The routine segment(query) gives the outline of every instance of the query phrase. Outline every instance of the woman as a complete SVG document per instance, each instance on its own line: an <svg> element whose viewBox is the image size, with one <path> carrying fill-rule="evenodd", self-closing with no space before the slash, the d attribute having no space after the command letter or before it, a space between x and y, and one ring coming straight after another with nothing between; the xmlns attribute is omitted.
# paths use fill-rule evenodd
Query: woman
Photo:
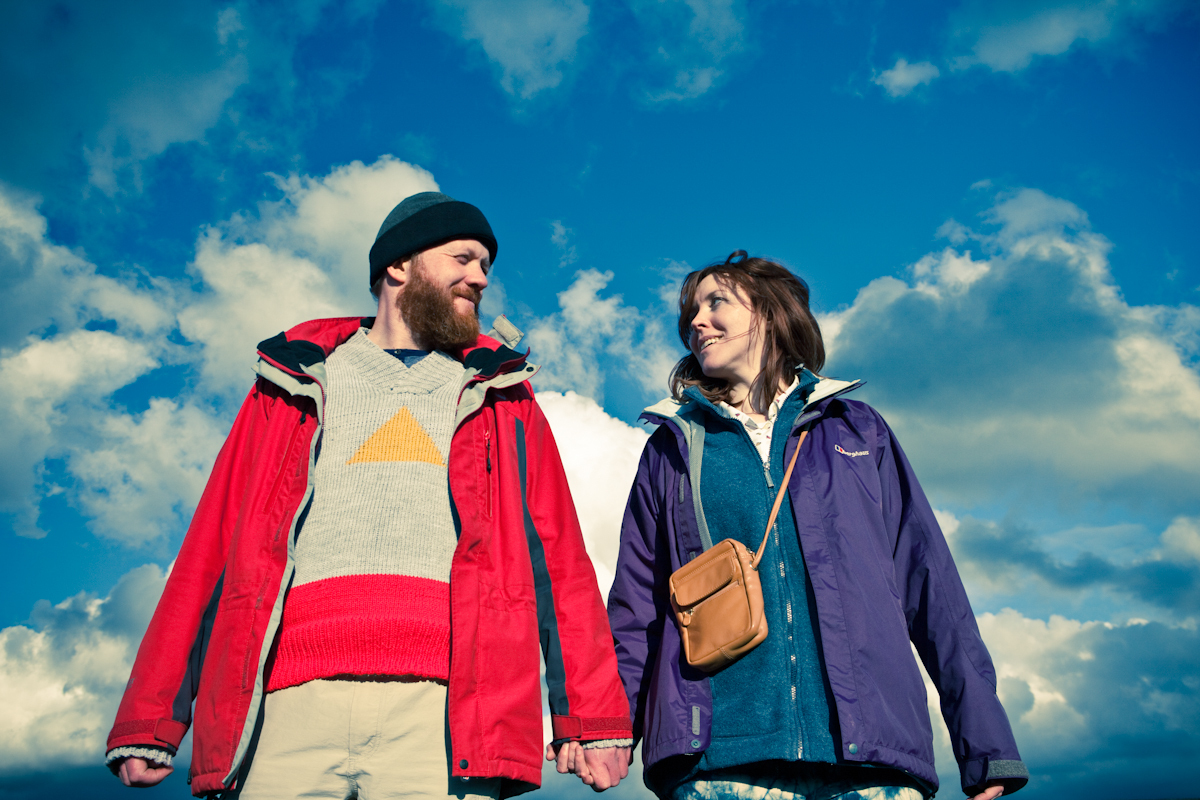
<svg viewBox="0 0 1200 800"><path fill-rule="evenodd" d="M736 252L725 261L688 275L680 292L679 336L690 352L676 365L671 379L672 397L648 409L643 417L661 424L646 445L624 517L616 579L609 596L609 614L636 735L641 738L646 782L660 797L675 800L757 797L774 788L781 798L919 798L937 789L926 691L908 642L914 645L939 692L966 794L987 800L1022 787L1029 778L995 691L995 673L943 536L903 453L883 419L870 406L842 397L860 384L819 377L825 354L818 324L809 309L807 285L778 263ZM762 644L711 675L687 665L669 598L668 576L715 542L734 537L754 552L762 540L771 504L799 441L801 449L759 571L769 632Z"/></svg>

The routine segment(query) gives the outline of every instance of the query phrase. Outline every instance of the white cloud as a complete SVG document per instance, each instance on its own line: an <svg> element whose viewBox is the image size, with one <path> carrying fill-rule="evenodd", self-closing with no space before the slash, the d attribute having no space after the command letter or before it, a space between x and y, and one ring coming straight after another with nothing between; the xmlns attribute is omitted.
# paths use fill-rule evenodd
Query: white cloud
<svg viewBox="0 0 1200 800"><path fill-rule="evenodd" d="M91 185L108 195L141 188L144 165L177 144L200 143L222 122L238 127L235 133L241 145L273 149L291 128L275 128L271 117L290 106L297 82L291 68L297 44L312 32L332 5L352 21L374 14L382 0L357 0L346 5L324 0L291 3L285 15L267 5L241 0L216 4L200 0L182 0L168 5L147 0L130 0L111 6L83 0L65 0L53 3L23 3L11 9L0 32L0 50L8 56L0 62L0 107L22 124L0 126L0 163L7 178L29 185L41 183L47 172L77 162L86 167Z"/></svg>
<svg viewBox="0 0 1200 800"><path fill-rule="evenodd" d="M437 184L427 171L385 155L369 166L355 161L318 178L293 174L276 182L284 198L261 204L256 215L236 214L224 223L205 230L199 238L192 270L201 282L200 290L184 299L178 316L180 331L191 341L202 346L204 389L235 397L249 388L257 343L307 319L374 313L374 304L368 292L368 254L380 224L396 203L416 192L437 190Z"/></svg>
<svg viewBox="0 0 1200 800"><path fill-rule="evenodd" d="M1099 527L1075 526L1066 530L1038 530L1009 518L999 523L965 516L956 520L950 544L964 577L975 590L975 599L991 609L1011 604L1025 613L1068 612L1102 614L1107 612L1123 620L1133 613L1162 621L1200 619L1200 529L1196 517L1178 516L1159 533L1141 524L1129 524Z"/></svg>
<svg viewBox="0 0 1200 800"><path fill-rule="evenodd" d="M652 60L668 73L667 86L647 90L644 97L651 102L684 101L697 98L709 91L726 72L726 59L745 50L747 8L742 0L632 0L630 5L650 45Z"/></svg>
<svg viewBox="0 0 1200 800"><path fill-rule="evenodd" d="M37 527L38 503L37 488L44 458L61 453L67 442L88 440L90 422L95 418L97 399L122 387L159 365L146 346L105 331L77 330L44 340L32 336L23 347L0 354L0 400L7 412L0 420L0 437L4 442L5 458L0 470L0 508L16 515L14 526L18 533L36 538L45 534Z"/></svg>
<svg viewBox="0 0 1200 800"><path fill-rule="evenodd" d="M884 88L891 97L900 97L908 94L917 87L923 84L929 84L941 74L938 67L927 61L910 64L903 58L898 58L894 66L873 77L872 82Z"/></svg>
<svg viewBox="0 0 1200 800"><path fill-rule="evenodd" d="M882 277L861 290L852 307L823 318L831 374L871 381L861 394L885 412L937 502L986 503L1001 486L1012 496L1051 502L1155 503L1167 515L1194 513L1194 489L1200 479L1200 377L1188 344L1196 340L1194 307L1138 307L1126 303L1108 268L1109 242L1090 228L1085 212L1070 203L1031 189L1001 194L983 217L992 232L977 232L960 225L942 227L959 245L922 258L912 267L910 280Z"/></svg>
<svg viewBox="0 0 1200 800"><path fill-rule="evenodd" d="M170 328L172 321L172 300L169 295L151 290L165 285L142 275L126 275L120 279L102 274L83 255L49 241L47 221L37 210L38 199L0 186L0 290L0 349L15 346L29 335L53 327L61 331L74 329L88 322L107 321L114 323L119 333L132 335L159 334Z"/></svg>
<svg viewBox="0 0 1200 800"><path fill-rule="evenodd" d="M144 0L134 0L111 7L73 0L52 4L22 4L0 32L0 47L20 57L7 61L0 94L4 108L24 120L21 126L4 125L0 150L19 153L21 158L49 162L83 143L82 151L74 151L85 157L93 184L110 194L117 190L119 173L131 168L134 184L138 180L137 167L142 160L161 153L171 144L198 140L218 119L226 102L249 77L245 32L235 22L237 11L230 7L221 12L208 3L180 3L169 7ZM18 173L25 171L20 163L11 164ZM24 74L13 74L20 63Z"/></svg>
<svg viewBox="0 0 1200 800"><path fill-rule="evenodd" d="M488 58L500 68L502 89L526 101L539 93L557 87L564 79L564 70L575 60L579 42L588 31L590 8L584 0L435 0L443 23L449 31L467 41L478 43Z"/></svg>
<svg viewBox="0 0 1200 800"><path fill-rule="evenodd" d="M412 194L440 190L431 173L421 167L401 161L390 155L384 155L368 166L359 161L336 167L327 175L319 177L294 174L276 179L277 187L285 196L277 202L260 204L258 221L239 216L231 225L240 239L260 239L274 248L293 251L318 263L345 297L366 297L368 289L368 253L382 222L398 202Z"/></svg>
<svg viewBox="0 0 1200 800"><path fill-rule="evenodd" d="M111 394L161 366L177 352L164 338L173 326L174 295L169 284L132 277L119 279L104 275L81 255L48 241L46 220L37 212L35 200L0 188L0 273L5 284L0 305L0 399L7 411L0 423L5 456L0 467L0 510L15 514L14 527L21 535L42 536L37 525L39 490L58 491L55 487L41 486L44 459L62 456L69 447L85 447L95 436L94 428Z"/></svg>
<svg viewBox="0 0 1200 800"><path fill-rule="evenodd" d="M578 259L576 248L571 242L574 233L572 229L565 227L560 220L553 220L551 224L552 235L550 240L560 251L559 267L564 267L575 263Z"/></svg>
<svg viewBox="0 0 1200 800"><path fill-rule="evenodd" d="M977 621L996 667L997 689L1032 779L1024 791L1035 797L1063 797L1082 792L1099 797L1184 796L1191 790L1189 765L1200 755L1200 682L1191 666L1200 655L1200 639L1194 625L1167 625L1134 621L1120 625L1055 616L1044 619L1026 617L1010 608L999 613L978 615ZM934 688L926 676L930 716L934 723L935 754L943 791L958 792L959 777Z"/></svg>
<svg viewBox="0 0 1200 800"><path fill-rule="evenodd" d="M572 284L558 295L560 312L529 322L526 342L533 352L532 359L542 367L533 381L538 388L562 391L572 390L602 402L606 377L625 376L650 395L662 394L676 357L668 347L669 339L658 317L625 304L621 295L603 296L603 292L613 278L613 273L585 269L578 271Z"/></svg>
<svg viewBox="0 0 1200 800"><path fill-rule="evenodd" d="M1189 558L1200 563L1200 518L1194 517L1177 517L1162 535L1162 543L1169 554L1179 558Z"/></svg>
<svg viewBox="0 0 1200 800"><path fill-rule="evenodd" d="M79 482L75 502L90 519L89 527L98 534L135 546L154 541L187 525L186 513L195 508L227 429L209 413L193 405L181 406L170 400L155 397L142 415L114 414L101 419L98 428L100 441L87 449L73 450L68 457L68 467Z"/></svg>
<svg viewBox="0 0 1200 800"><path fill-rule="evenodd" d="M105 599L81 593L53 606L48 601L39 601L32 614L33 626L19 625L0 630L0 705L5 709L0 722L0 772L27 772L35 765L95 765L102 761L106 738L139 641L165 582L165 574L155 565L145 565L125 574Z"/></svg>
<svg viewBox="0 0 1200 800"><path fill-rule="evenodd" d="M1029 619L1011 610L979 616L979 626L996 662L999 691L1035 780L1030 788L1059 789L1058 797L1081 785L1103 786L1108 796L1169 796L1182 793L1187 770L1181 766L1200 756L1200 683L1190 666L1200 654L1195 626L1170 626L1157 623L1116 625L1072 620L1052 615L1048 620ZM1135 774L1140 784L1129 783Z"/></svg>
<svg viewBox="0 0 1200 800"><path fill-rule="evenodd" d="M954 59L954 67L958 70L981 64L993 70L1012 73L1025 69L1037 56L1053 56L1065 53L1077 45L1093 47L1118 41L1126 34L1138 28L1159 26L1167 22L1187 5L1179 0L1026 0L1020 2L997 2L993 0L970 0L951 15L952 36L961 54Z"/></svg>
<svg viewBox="0 0 1200 800"><path fill-rule="evenodd" d="M644 430L627 424L609 415L593 400L570 391L563 394L552 392L537 392L537 398L555 435L590 557L595 567L602 592L606 597L614 577L619 546L620 526L641 453L649 434Z"/></svg>
<svg viewBox="0 0 1200 800"><path fill-rule="evenodd" d="M0 399L10 411L0 423L6 451L0 470L0 510L13 514L18 532L39 537L38 510L43 494L65 491L70 502L86 514L94 531L133 545L144 544L180 527L195 502L229 415L250 385L256 343L306 319L373 311L367 287L367 255L379 225L393 205L411 193L438 188L430 173L386 156L369 166L355 161L320 177L292 175L276 181L283 198L260 204L256 214L240 213L200 234L191 270L196 286L133 274L116 278L104 274L82 255L49 241L46 220L38 213L35 200L0 188L0 278L6 290L0 297ZM167 365L197 366L202 381L177 401L146 398L147 407L130 414L113 408L113 394ZM46 459L62 459L66 470L59 487L47 479ZM190 347L172 344L170 334L176 329L191 341Z"/></svg>

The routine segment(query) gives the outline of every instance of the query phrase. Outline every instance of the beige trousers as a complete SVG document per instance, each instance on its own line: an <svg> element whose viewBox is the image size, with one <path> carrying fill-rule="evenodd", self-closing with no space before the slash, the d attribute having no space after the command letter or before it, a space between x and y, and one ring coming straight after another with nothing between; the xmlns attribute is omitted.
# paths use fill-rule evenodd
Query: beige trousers
<svg viewBox="0 0 1200 800"><path fill-rule="evenodd" d="M422 680L316 680L266 695L262 729L241 776L240 789L231 796L245 800L290 800L297 798L380 800L387 798L460 798L464 800L494 800L499 794L499 779L451 778L447 750L446 710L447 688L438 682Z"/></svg>

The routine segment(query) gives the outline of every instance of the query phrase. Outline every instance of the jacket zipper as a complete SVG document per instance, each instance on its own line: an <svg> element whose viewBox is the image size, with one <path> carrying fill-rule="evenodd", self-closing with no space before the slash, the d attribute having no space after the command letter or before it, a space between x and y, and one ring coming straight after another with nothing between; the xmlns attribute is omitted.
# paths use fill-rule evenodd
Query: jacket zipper
<svg viewBox="0 0 1200 800"><path fill-rule="evenodd" d="M791 652L794 648L794 637L792 632L793 618L793 610L789 592L786 591L787 585L785 564L779 534L777 518L772 524L772 534L778 554L778 571L785 590L785 610L788 627L788 652L790 663L789 674L791 675L790 696L793 706L793 713L797 712L796 706L797 696L796 675L796 660L795 653ZM768 498L773 506L775 485L770 474L769 462L765 462L763 466L765 482L768 488ZM797 748L797 758L802 760L804 749L802 724L797 713L798 737ZM779 513L783 513L785 509L782 505ZM789 502L791 498L785 498L785 502Z"/></svg>
<svg viewBox="0 0 1200 800"><path fill-rule="evenodd" d="M492 516L491 491L491 482L492 464L490 452L490 425L485 411L483 416L484 426L485 456L486 469L485 484L485 506L489 520Z"/></svg>

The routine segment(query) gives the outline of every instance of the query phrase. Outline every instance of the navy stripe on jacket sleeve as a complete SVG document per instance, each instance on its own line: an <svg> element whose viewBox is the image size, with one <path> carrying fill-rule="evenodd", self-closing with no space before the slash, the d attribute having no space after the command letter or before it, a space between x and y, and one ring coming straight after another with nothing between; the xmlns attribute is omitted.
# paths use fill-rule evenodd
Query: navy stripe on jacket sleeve
<svg viewBox="0 0 1200 800"><path fill-rule="evenodd" d="M527 472L525 430L522 420L515 419L517 453L525 531L533 571L541 645L546 665L546 677L549 707L553 715L569 716L570 712L566 689L565 668L552 587L544 547L530 514L527 496Z"/></svg>
<svg viewBox="0 0 1200 800"><path fill-rule="evenodd" d="M192 720L192 703L197 694L201 671L205 658L206 652L223 586L224 573L223 571L215 586L200 622L199 628L188 661L188 665L178 691L172 703L172 717L175 721L190 725Z"/></svg>

